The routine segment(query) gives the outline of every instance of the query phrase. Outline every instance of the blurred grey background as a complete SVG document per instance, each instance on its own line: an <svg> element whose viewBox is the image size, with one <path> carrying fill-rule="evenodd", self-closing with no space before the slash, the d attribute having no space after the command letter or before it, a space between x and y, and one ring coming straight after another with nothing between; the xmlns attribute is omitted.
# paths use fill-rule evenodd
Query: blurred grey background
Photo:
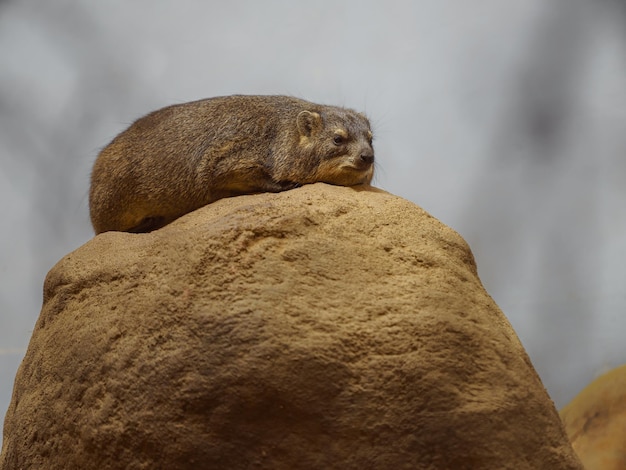
<svg viewBox="0 0 626 470"><path fill-rule="evenodd" d="M462 234L473 249L484 285L513 324L551 396L559 408L603 370L626 362L626 2L614 0L527 0L507 3L499 0L272 1L42 0L0 0L0 205L4 206L0 234L0 419L8 406L15 372L23 356L41 306L43 279L57 260L92 238L87 203L90 168L99 150L132 121L150 111L169 104L224 94L289 94L324 103L349 106L367 112L375 127L378 167L375 185L415 202Z"/></svg>

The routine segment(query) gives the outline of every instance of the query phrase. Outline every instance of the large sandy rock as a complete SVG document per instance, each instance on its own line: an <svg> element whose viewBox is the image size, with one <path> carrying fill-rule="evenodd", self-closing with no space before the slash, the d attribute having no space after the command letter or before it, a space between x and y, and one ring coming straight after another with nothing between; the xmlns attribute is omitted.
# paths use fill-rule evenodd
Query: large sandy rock
<svg viewBox="0 0 626 470"><path fill-rule="evenodd" d="M460 236L411 203L384 192L315 184L279 194L265 194L225 199L188 215L161 230L148 234L104 233L64 258L50 272L45 283L44 306L16 379L13 397L5 423L0 469L280 469L580 469L556 411L511 326L480 284L471 252Z"/></svg>
<svg viewBox="0 0 626 470"><path fill-rule="evenodd" d="M596 379L586 387L565 407L561 411L561 416L573 446L587 470L626 470L626 365L622 365L604 374Z"/></svg>

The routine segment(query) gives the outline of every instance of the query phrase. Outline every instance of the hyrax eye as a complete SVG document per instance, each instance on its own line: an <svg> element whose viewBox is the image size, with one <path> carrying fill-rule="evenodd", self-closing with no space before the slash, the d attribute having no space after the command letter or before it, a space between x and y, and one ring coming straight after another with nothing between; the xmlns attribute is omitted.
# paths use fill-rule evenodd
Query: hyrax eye
<svg viewBox="0 0 626 470"><path fill-rule="evenodd" d="M339 134L335 134L333 137L333 141L336 145L340 145L344 143L346 139L345 140L345 136Z"/></svg>

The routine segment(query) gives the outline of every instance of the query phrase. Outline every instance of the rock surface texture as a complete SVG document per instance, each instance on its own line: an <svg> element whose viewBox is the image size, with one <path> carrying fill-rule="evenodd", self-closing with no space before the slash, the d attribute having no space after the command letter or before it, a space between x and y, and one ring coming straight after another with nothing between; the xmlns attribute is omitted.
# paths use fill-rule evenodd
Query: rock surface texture
<svg viewBox="0 0 626 470"><path fill-rule="evenodd" d="M561 411L561 416L574 449L583 463L586 470L626 470L626 364L610 371L599 377L586 387L565 407Z"/></svg>
<svg viewBox="0 0 626 470"><path fill-rule="evenodd" d="M373 188L350 188L316 184L277 194L263 194L225 199L187 215L160 230L147 234L103 233L61 260L46 277L43 308L17 378L5 423L0 469L380 469L582 469L567 439L558 415L513 329L479 282L472 254L462 237L410 202Z"/></svg>

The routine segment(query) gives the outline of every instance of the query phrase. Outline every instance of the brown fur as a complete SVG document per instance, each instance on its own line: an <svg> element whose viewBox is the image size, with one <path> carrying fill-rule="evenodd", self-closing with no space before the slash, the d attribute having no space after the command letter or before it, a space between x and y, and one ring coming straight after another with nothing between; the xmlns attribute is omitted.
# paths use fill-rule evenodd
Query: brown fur
<svg viewBox="0 0 626 470"><path fill-rule="evenodd" d="M364 115L345 108L321 105L286 96L254 96L234 95L203 100L171 106L155 111L138 120L118 136L99 154L93 168L90 193L90 213L95 232L116 231L144 232L156 229L187 213L224 197L261 192L278 192L309 183L322 182L346 186L370 183L373 175L374 152L369 122Z"/></svg>

